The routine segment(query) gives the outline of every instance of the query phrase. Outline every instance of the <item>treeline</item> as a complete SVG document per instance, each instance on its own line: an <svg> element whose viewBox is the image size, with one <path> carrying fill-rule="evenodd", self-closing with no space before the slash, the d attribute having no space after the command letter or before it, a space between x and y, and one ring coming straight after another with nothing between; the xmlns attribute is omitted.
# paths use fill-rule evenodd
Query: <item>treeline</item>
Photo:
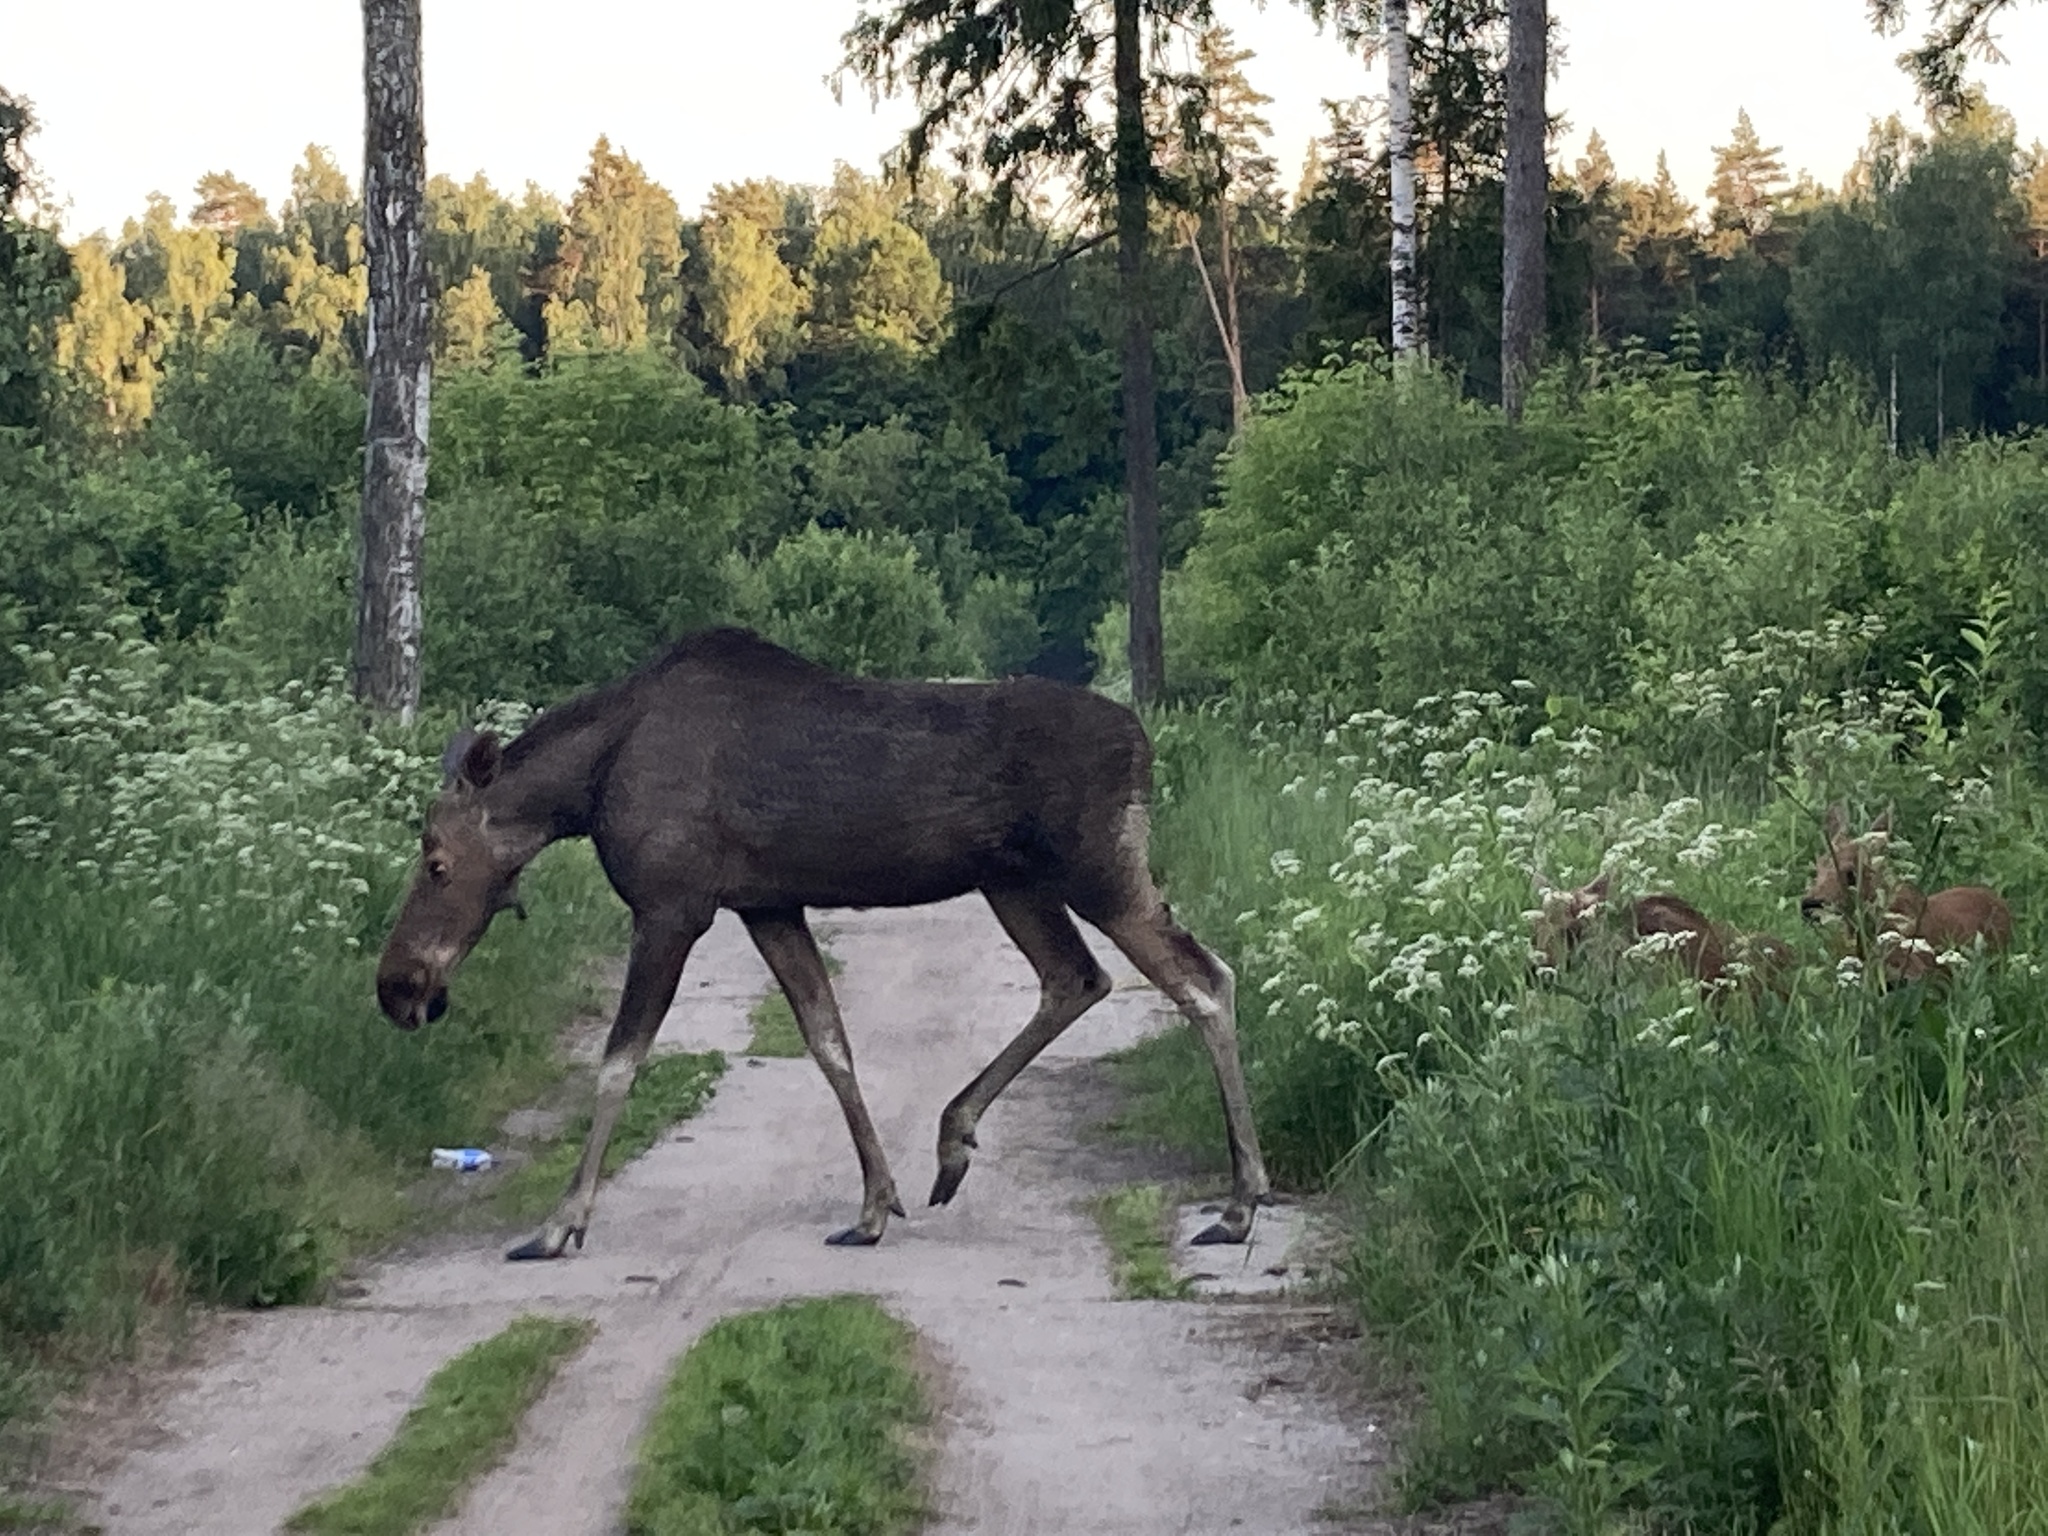
<svg viewBox="0 0 2048 1536"><path fill-rule="evenodd" d="M426 687L444 700L515 691L546 697L622 665L684 619L741 616L796 637L797 581L759 568L784 538L812 528L843 535L782 558L833 562L924 615L879 667L1088 675L1090 632L1122 595L1118 314L1112 251L1030 207L994 229L987 196L928 176L918 189L841 166L829 188L756 181L720 186L692 217L624 151L600 139L571 197L435 177L428 191L438 373ZM310 147L278 211L229 173L204 176L184 217L161 196L120 231L64 245L13 218L14 352L5 399L10 483L47 482L39 528L91 526L111 579L161 633L208 634L242 621L271 637L288 594L294 667L344 654L335 584L348 578L343 505L357 489L365 280L356 190L330 154ZM2009 118L1979 102L1924 135L1883 123L1837 190L1792 181L1744 114L1719 150L1707 207L1689 204L1663 169L1647 185L1618 177L1601 141L1552 182L1548 349L1590 379L1662 355L1688 366L1773 371L1805 390L1845 372L1907 446L2048 419L2048 154L2016 150ZM1250 58L1219 29L1198 49L1213 162L1182 167L1160 125L1160 175L1181 189L1155 215L1162 495L1169 566L1187 551L1247 396L1386 332L1386 157L1365 104L1340 104L1291 195L1265 150ZM1430 352L1482 400L1498 391L1499 104L1446 89L1420 97L1425 324ZM16 578L17 628L51 617ZM688 484L662 468L693 442ZM229 596L252 558L263 575Z"/></svg>

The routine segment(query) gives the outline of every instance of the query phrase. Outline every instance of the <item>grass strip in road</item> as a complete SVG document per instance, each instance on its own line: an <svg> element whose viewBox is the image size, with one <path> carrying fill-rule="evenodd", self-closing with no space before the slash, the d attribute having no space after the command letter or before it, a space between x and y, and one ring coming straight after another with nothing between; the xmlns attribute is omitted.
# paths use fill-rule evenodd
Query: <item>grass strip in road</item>
<svg viewBox="0 0 2048 1536"><path fill-rule="evenodd" d="M522 1417L550 1383L561 1364L588 1340L595 1328L589 1321L528 1315L451 1360L434 1374L388 1444L357 1480L295 1513L285 1529L314 1536L411 1536L454 1511L466 1489L500 1461L515 1438Z"/></svg>
<svg viewBox="0 0 2048 1536"><path fill-rule="evenodd" d="M750 1056L778 1058L801 1058L808 1052L791 1005L778 986L766 993L749 1013L754 1031L745 1052Z"/></svg>
<svg viewBox="0 0 2048 1536"><path fill-rule="evenodd" d="M1189 1294L1189 1283L1174 1274L1169 1236L1174 1213L1163 1188L1156 1184L1135 1184L1111 1191L1095 1201L1095 1215L1111 1253L1112 1281L1120 1299L1182 1299Z"/></svg>
<svg viewBox="0 0 2048 1536"><path fill-rule="evenodd" d="M606 1177L648 1150L675 1126L699 1113L710 1100L727 1065L723 1052L673 1052L650 1057L640 1068L606 1149L602 1170ZM587 1113L576 1120L553 1145L527 1165L508 1174L492 1198L497 1213L509 1220L529 1219L550 1210L573 1174L590 1126Z"/></svg>
<svg viewBox="0 0 2048 1536"><path fill-rule="evenodd" d="M931 1415L914 1359L915 1334L868 1297L842 1296L794 1301L721 1320L683 1356L644 1440L625 1520L627 1536L722 1536L726 1533L804 1532L808 1536L895 1536L918 1529L928 1511L924 1456L915 1436Z"/></svg>
<svg viewBox="0 0 2048 1536"><path fill-rule="evenodd" d="M772 985L748 1014L754 1030L745 1054L758 1057L781 1058L800 1058L807 1055L807 1047L790 1003L779 985ZM843 969L843 963L826 948L821 938L819 948L828 976L838 975Z"/></svg>

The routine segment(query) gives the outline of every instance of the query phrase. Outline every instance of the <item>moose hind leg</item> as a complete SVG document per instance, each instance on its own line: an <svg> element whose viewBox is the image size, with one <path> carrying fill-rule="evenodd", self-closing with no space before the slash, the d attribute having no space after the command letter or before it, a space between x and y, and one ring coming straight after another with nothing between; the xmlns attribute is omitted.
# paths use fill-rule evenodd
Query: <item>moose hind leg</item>
<svg viewBox="0 0 2048 1536"><path fill-rule="evenodd" d="M999 921L1033 966L1042 985L1039 1005L1028 1025L948 1104L941 1117L938 1140L938 1169L930 1201L933 1206L949 1203L966 1175L980 1117L1024 1067L1088 1009L1108 994L1111 984L1060 901L1040 894L995 891L985 893Z"/></svg>
<svg viewBox="0 0 2048 1536"><path fill-rule="evenodd" d="M626 981L614 1024L606 1042L591 1125L579 1163L558 1208L542 1233L506 1253L509 1261L559 1258L572 1239L580 1250L595 1202L606 1147L628 1094L674 996L690 949L710 924L708 917L680 923L636 922Z"/></svg>
<svg viewBox="0 0 2048 1536"><path fill-rule="evenodd" d="M1200 1038L1212 1062L1224 1111L1233 1171L1233 1195L1221 1219L1194 1237L1194 1243L1240 1243L1248 1237L1255 1207L1268 1197L1269 1188L1240 1061L1235 1023L1235 981L1230 968L1177 924L1163 901L1151 892L1146 880L1147 898L1131 912L1100 922L1103 931L1147 978L1174 1002Z"/></svg>
<svg viewBox="0 0 2048 1536"><path fill-rule="evenodd" d="M859 1088L840 1013L823 960L801 910L742 913L752 938L787 996L809 1050L839 1102L855 1146L863 1177L863 1204L858 1224L831 1235L826 1242L839 1246L869 1246L881 1241L890 1215L904 1215L880 1140Z"/></svg>

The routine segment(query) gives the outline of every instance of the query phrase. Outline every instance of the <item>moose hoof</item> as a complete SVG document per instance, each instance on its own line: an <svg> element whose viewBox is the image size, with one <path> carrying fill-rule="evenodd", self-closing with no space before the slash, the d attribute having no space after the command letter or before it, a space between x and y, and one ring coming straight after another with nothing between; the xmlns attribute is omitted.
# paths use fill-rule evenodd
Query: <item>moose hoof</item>
<svg viewBox="0 0 2048 1536"><path fill-rule="evenodd" d="M857 1247L874 1246L880 1242L881 1233L870 1233L857 1226L834 1233L824 1240L827 1246L844 1247Z"/></svg>
<svg viewBox="0 0 2048 1536"><path fill-rule="evenodd" d="M582 1227L569 1229L556 1238L546 1231L507 1251L505 1257L508 1262L520 1262L558 1259L563 1256L571 1242L580 1250L583 1245L585 1232Z"/></svg>
<svg viewBox="0 0 2048 1536"><path fill-rule="evenodd" d="M1192 1246L1203 1246L1227 1244L1241 1244L1247 1240L1250 1228L1249 1213L1241 1214L1234 1212L1227 1212L1224 1218L1203 1229L1190 1240Z"/></svg>
<svg viewBox="0 0 2048 1536"><path fill-rule="evenodd" d="M964 1155L958 1163L948 1164L942 1163L934 1183L929 1202L932 1207L949 1203L960 1186L968 1170L968 1163Z"/></svg>
<svg viewBox="0 0 2048 1536"><path fill-rule="evenodd" d="M891 1214L898 1218L907 1218L907 1212L899 1197L892 1195L889 1207Z"/></svg>

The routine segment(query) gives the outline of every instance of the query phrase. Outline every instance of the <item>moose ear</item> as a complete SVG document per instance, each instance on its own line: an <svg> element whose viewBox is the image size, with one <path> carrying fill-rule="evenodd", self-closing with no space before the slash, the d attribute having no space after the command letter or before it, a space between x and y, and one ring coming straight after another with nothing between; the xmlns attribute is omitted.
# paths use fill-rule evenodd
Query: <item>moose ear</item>
<svg viewBox="0 0 2048 1536"><path fill-rule="evenodd" d="M1608 897L1611 886L1610 872L1604 871L1582 888L1582 894L1596 901L1603 901Z"/></svg>
<svg viewBox="0 0 2048 1536"><path fill-rule="evenodd" d="M1892 807L1888 805L1884 812L1874 819L1869 829L1871 833L1882 835L1889 835L1892 823Z"/></svg>
<svg viewBox="0 0 2048 1536"><path fill-rule="evenodd" d="M1842 805L1838 803L1829 807L1825 813L1823 829L1825 835L1831 842L1846 835L1847 829L1846 813Z"/></svg>
<svg viewBox="0 0 2048 1536"><path fill-rule="evenodd" d="M1545 896L1555 889L1554 883L1538 869L1531 867L1529 873L1535 894L1540 898Z"/></svg>
<svg viewBox="0 0 2048 1536"><path fill-rule="evenodd" d="M478 733L464 728L452 737L443 755L444 782L472 789L484 788L495 779L501 762L502 750L497 737L489 732Z"/></svg>

